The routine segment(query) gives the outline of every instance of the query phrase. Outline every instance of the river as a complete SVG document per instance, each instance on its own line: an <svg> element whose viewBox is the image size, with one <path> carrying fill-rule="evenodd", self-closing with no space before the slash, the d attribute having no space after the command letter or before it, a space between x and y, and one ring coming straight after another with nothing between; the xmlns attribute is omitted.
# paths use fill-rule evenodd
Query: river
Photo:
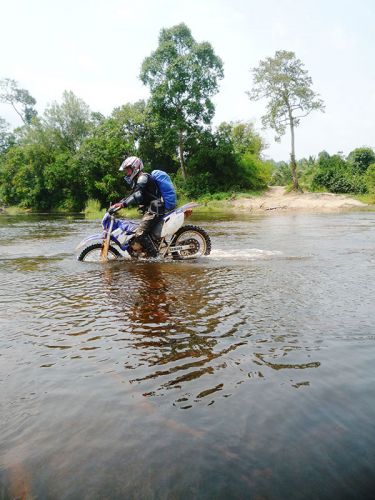
<svg viewBox="0 0 375 500"><path fill-rule="evenodd" d="M331 214L274 214L232 217L218 214L192 220L210 232L213 254L193 262L114 262L106 264L77 262L73 249L84 236L98 231L99 222L74 217L40 215L0 216L0 431L0 498L83 499L103 498L118 499L302 499L368 498L375 484L375 216L372 211Z"/></svg>

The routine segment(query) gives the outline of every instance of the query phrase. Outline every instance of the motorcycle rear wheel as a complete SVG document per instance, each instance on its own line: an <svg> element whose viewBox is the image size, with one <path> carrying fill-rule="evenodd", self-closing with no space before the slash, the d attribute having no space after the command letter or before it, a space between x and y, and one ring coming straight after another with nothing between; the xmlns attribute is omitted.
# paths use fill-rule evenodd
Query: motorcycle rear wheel
<svg viewBox="0 0 375 500"><path fill-rule="evenodd" d="M189 245L190 249L180 250L172 253L173 259L177 260L198 258L198 257L211 254L211 241L209 236L203 228L192 225L184 225L175 234L171 246Z"/></svg>
<svg viewBox="0 0 375 500"><path fill-rule="evenodd" d="M78 259L79 261L94 262L101 262L101 253L102 243L95 243L83 249L81 253L79 254ZM117 249L110 245L108 251L108 260L118 260L121 256Z"/></svg>

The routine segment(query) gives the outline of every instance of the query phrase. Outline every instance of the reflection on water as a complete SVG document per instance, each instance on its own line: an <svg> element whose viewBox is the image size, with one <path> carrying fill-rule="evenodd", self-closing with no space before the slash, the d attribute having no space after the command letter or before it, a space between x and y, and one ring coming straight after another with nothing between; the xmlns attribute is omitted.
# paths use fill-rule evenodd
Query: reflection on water
<svg viewBox="0 0 375 500"><path fill-rule="evenodd" d="M125 368L135 371L130 376L130 383L139 383L152 380L153 390L144 394L150 395L163 394L166 389L185 390L189 387L189 382L202 377L201 384L210 384L208 375L211 375L225 366L224 356L244 343L239 339L233 339L229 344L227 339L235 334L237 325L242 321L234 317L239 311L231 298L227 300L225 316L221 316L223 305L218 295L216 286L212 286L211 273L200 267L180 266L177 270L175 265L153 264L129 267L126 274L109 269L103 275L108 287L107 291L112 302L114 310L123 323L122 331L123 337L114 341L126 341L128 360L124 364ZM214 388L210 387L200 391L196 398L202 398L204 393L211 394L215 392ZM221 389L225 384L214 384ZM185 392L182 400L187 401Z"/></svg>
<svg viewBox="0 0 375 500"><path fill-rule="evenodd" d="M0 497L27 498L183 498L187 497L212 498L301 498L301 488L316 498L350 497L368 491L375 457L373 361L374 351L374 225L371 213L270 217L203 222L213 237L213 255L195 262L117 262L104 265L75 262L72 250L84 234L96 231L96 224L76 219L3 219L0 224L0 272L1 334L0 379L1 390Z"/></svg>

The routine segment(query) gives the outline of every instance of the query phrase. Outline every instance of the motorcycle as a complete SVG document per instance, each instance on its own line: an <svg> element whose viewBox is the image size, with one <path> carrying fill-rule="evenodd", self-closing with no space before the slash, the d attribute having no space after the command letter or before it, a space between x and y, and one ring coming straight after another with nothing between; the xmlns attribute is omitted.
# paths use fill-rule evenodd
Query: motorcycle
<svg viewBox="0 0 375 500"><path fill-rule="evenodd" d="M211 241L209 236L203 228L193 225L184 225L185 219L191 215L193 208L197 207L198 203L189 203L170 212L166 213L152 231L150 235L153 244L157 250L159 258L174 260L191 259L210 254L211 248ZM148 255L138 242L134 241L135 233L139 223L115 217L115 213L120 209L109 209L105 214L102 220L103 233L89 236L80 242L76 249L79 253L77 258L81 261L100 261L115 260L124 258L139 259L147 259Z"/></svg>

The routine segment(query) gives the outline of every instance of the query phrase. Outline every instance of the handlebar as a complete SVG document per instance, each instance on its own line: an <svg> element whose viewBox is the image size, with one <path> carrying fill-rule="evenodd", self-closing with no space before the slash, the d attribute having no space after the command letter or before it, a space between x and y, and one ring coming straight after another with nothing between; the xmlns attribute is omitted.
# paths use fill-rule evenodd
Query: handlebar
<svg viewBox="0 0 375 500"><path fill-rule="evenodd" d="M109 207L109 209L107 211L108 214L111 215L115 214L115 213L123 208L124 207L112 207L114 208Z"/></svg>

